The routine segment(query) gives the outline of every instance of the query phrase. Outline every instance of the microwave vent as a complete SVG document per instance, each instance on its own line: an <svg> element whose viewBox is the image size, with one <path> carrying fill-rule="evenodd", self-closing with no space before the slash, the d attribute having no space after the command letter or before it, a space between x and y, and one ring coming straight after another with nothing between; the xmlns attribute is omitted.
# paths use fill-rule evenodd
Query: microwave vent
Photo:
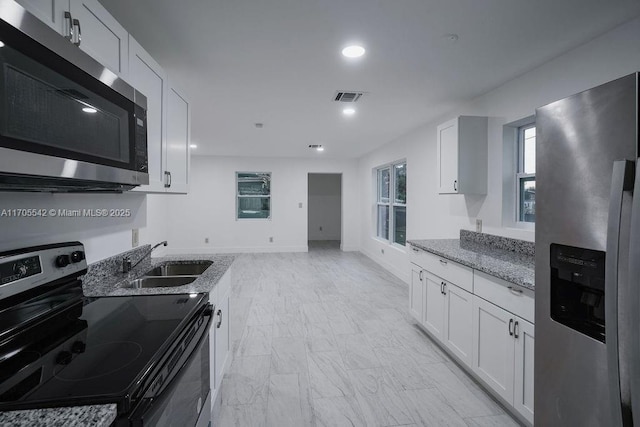
<svg viewBox="0 0 640 427"><path fill-rule="evenodd" d="M352 103L358 102L365 93L366 92L350 91L336 91L333 100L337 102Z"/></svg>

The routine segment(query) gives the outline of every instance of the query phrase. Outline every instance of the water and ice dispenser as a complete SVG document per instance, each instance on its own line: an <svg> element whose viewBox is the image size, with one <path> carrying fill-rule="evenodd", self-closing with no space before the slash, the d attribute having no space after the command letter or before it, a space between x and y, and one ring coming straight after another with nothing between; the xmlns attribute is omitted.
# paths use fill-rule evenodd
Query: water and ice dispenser
<svg viewBox="0 0 640 427"><path fill-rule="evenodd" d="M581 333L605 343L605 252L556 244L552 244L550 248L550 257L551 277L550 290L551 318L556 321Z"/></svg>

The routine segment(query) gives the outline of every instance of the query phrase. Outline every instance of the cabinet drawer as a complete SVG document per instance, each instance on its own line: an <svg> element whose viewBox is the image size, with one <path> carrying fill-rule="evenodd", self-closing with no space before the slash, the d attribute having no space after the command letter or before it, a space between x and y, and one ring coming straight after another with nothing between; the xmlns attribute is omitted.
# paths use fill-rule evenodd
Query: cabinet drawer
<svg viewBox="0 0 640 427"><path fill-rule="evenodd" d="M411 256L411 262L417 265L439 277L469 292L473 293L473 269L442 257L437 256L428 252L412 247Z"/></svg>
<svg viewBox="0 0 640 427"><path fill-rule="evenodd" d="M478 296L534 324L534 295L533 291L518 286L476 270L474 273L474 293Z"/></svg>

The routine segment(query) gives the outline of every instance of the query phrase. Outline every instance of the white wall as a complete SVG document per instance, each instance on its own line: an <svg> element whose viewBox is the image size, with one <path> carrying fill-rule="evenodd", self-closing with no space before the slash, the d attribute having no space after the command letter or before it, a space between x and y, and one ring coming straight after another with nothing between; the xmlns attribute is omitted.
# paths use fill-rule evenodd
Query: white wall
<svg viewBox="0 0 640 427"><path fill-rule="evenodd" d="M483 232L534 241L534 231L503 227L502 209L503 125L534 114L537 107L636 71L640 70L640 17L629 22L459 107L434 122L429 123L382 147L359 160L358 172L361 183L360 214L362 218L361 233L362 251L405 281L409 281L409 261L406 252L374 238L374 200L372 168L406 157L408 170L407 195L407 235L409 239L457 238L460 228L475 229L475 218L483 219ZM438 195L436 185L436 125L458 115L489 116L488 192L486 196Z"/></svg>
<svg viewBox="0 0 640 427"><path fill-rule="evenodd" d="M282 252L307 250L307 173L342 173L342 246L344 250L359 250L358 180L355 160L339 160L200 156L192 158L190 193L185 196L172 196L168 209L169 253L192 252L202 253L225 252ZM268 220L237 220L235 215L236 203L235 175L236 171L253 172L272 172L271 195L272 218ZM269 242L269 236L274 238L273 244ZM205 243L205 238L209 238L209 244Z"/></svg>
<svg viewBox="0 0 640 427"><path fill-rule="evenodd" d="M340 240L341 232L341 175L337 174L309 174L308 179L308 240Z"/></svg>

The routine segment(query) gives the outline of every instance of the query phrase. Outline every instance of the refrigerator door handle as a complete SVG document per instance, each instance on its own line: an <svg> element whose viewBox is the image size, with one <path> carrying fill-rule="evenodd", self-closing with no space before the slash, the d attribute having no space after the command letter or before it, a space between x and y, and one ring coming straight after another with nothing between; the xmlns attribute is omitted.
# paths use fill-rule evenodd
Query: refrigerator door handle
<svg viewBox="0 0 640 427"><path fill-rule="evenodd" d="M618 328L618 276L620 231L623 197L623 193L632 189L635 170L634 162L626 160L614 162L612 176L607 233L605 276L605 329L608 376L609 382L609 395L611 410L611 426L623 426L623 421L619 363Z"/></svg>
<svg viewBox="0 0 640 427"><path fill-rule="evenodd" d="M640 325L640 312L636 307L640 307L640 208L640 193L633 198L632 205L630 232L629 264L630 296L632 303L636 308L635 310L631 310L631 319L632 325ZM640 331L632 331L631 348L631 360L630 367L631 379L630 383L631 389L631 400L633 419L634 425L640 425ZM640 172L635 176L635 184L634 189L640 189Z"/></svg>

